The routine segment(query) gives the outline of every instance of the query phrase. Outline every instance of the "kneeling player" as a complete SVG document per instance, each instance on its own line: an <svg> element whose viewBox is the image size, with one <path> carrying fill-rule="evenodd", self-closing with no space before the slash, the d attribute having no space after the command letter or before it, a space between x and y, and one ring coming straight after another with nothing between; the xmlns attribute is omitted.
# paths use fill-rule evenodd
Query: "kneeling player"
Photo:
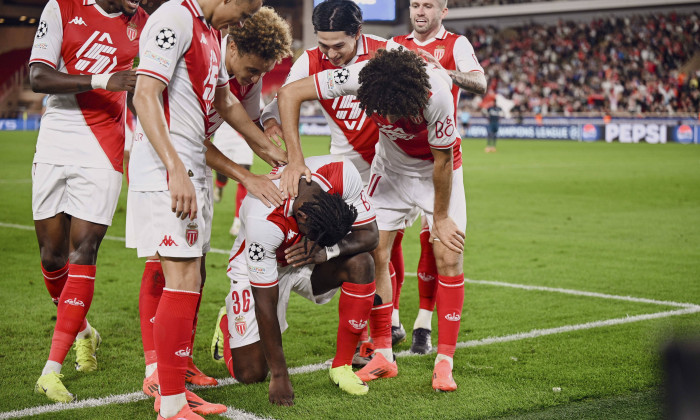
<svg viewBox="0 0 700 420"><path fill-rule="evenodd" d="M331 380L347 393L362 395L368 392L368 386L354 374L350 366L360 334L367 324L375 295L374 266L370 252L377 246L378 234L374 211L364 193L359 172L346 158L330 155L306 158L305 162L312 174L310 183L300 179L298 196L285 201L284 205L275 209L268 208L250 194L246 197L240 211L242 223L241 230L232 250L228 271L232 288L226 300L226 314L222 313L217 324L218 343L223 344L226 362L231 374L243 383L262 382L271 373L269 399L272 404L292 405L294 396L283 352L281 334L287 327L285 317L289 295L293 291L318 304L327 303L337 290L341 288L336 352L330 371Z"/></svg>

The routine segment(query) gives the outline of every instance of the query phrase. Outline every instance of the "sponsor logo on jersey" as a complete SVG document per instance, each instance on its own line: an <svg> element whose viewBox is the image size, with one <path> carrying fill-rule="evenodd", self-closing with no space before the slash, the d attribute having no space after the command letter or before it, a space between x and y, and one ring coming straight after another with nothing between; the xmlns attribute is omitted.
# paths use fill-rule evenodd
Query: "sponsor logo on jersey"
<svg viewBox="0 0 700 420"><path fill-rule="evenodd" d="M198 237L198 226L196 223L192 222L187 225L186 234L186 239L188 246L192 247L197 241Z"/></svg>
<svg viewBox="0 0 700 420"><path fill-rule="evenodd" d="M255 262L261 261L263 260L265 252L264 248L258 243L255 242L251 243L248 249L248 258L252 261L257 261Z"/></svg>
<svg viewBox="0 0 700 420"><path fill-rule="evenodd" d="M177 38L175 34L172 29L168 28L162 28L156 36L156 45L161 49L165 50L169 50L174 47Z"/></svg>
<svg viewBox="0 0 700 420"><path fill-rule="evenodd" d="M350 319L352 320L350 320L348 321L351 326L355 329L362 330L367 326L367 321L365 320L359 320L359 321Z"/></svg>
<svg viewBox="0 0 700 420"><path fill-rule="evenodd" d="M167 58L155 53L150 50L146 50L143 54L143 58L146 58L154 61L161 66L165 68L169 68L171 64L171 60Z"/></svg>
<svg viewBox="0 0 700 420"><path fill-rule="evenodd" d="M367 115L360 107L360 103L354 95L347 95L339 98L335 98L332 104L332 107L335 112L335 120L341 120L344 124L346 129L360 131L363 127Z"/></svg>
<svg viewBox="0 0 700 420"><path fill-rule="evenodd" d="M401 128L388 124L386 125L383 124L379 125L379 129L388 139L392 141L401 140L410 140L415 137L413 134L407 133Z"/></svg>
<svg viewBox="0 0 700 420"><path fill-rule="evenodd" d="M178 246L176 242L173 240L171 235L164 235L164 236L159 246L168 246L166 247L174 246Z"/></svg>
<svg viewBox="0 0 700 420"><path fill-rule="evenodd" d="M425 273L418 273L417 275L420 280L425 282L434 281L435 279L436 278L432 275Z"/></svg>
<svg viewBox="0 0 700 420"><path fill-rule="evenodd" d="M85 307L84 302L76 298L71 298L73 299L68 299L63 302L65 303L74 306L78 306Z"/></svg>
<svg viewBox="0 0 700 420"><path fill-rule="evenodd" d="M40 39L46 36L48 29L48 25L46 21L42 20L41 20L38 27L36 34L36 38Z"/></svg>
<svg viewBox="0 0 700 420"><path fill-rule="evenodd" d="M180 357L189 357L191 354L191 349L188 347L184 348L186 349L181 349L175 352L174 354Z"/></svg>
<svg viewBox="0 0 700 420"><path fill-rule="evenodd" d="M445 319L449 321L460 321L461 317L461 315L455 312L448 314L445 315Z"/></svg>
<svg viewBox="0 0 700 420"><path fill-rule="evenodd" d="M130 41L134 41L137 37L138 35L138 31L137 26L135 22L130 22L127 26L126 31L127 37Z"/></svg>
<svg viewBox="0 0 700 420"><path fill-rule="evenodd" d="M87 25L82 18L83 17L75 16L72 20L67 23L71 24L82 25L87 26Z"/></svg>
<svg viewBox="0 0 700 420"><path fill-rule="evenodd" d="M76 53L76 58L80 58L75 66L75 70L84 71L92 74L109 73L117 64L117 58L115 55L117 48L113 46L110 34L106 32L94 31L92 34Z"/></svg>
<svg viewBox="0 0 700 420"><path fill-rule="evenodd" d="M236 317L234 321L235 328L239 335L243 336L245 333L247 329L247 324L245 319L242 315L237 317Z"/></svg>
<svg viewBox="0 0 700 420"><path fill-rule="evenodd" d="M254 274L265 274L266 272L266 268L262 267L254 266L248 266L248 271Z"/></svg>
<svg viewBox="0 0 700 420"><path fill-rule="evenodd" d="M444 57L445 53L445 46L443 45L439 45L441 46L437 46L434 50L433 55L438 61L442 59Z"/></svg>

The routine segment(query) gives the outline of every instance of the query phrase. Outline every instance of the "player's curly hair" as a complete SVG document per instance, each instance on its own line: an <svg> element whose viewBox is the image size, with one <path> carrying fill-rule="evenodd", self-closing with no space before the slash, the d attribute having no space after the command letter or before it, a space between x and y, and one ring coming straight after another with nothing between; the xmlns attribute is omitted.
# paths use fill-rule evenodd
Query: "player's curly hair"
<svg viewBox="0 0 700 420"><path fill-rule="evenodd" d="M355 36L361 29L363 20L362 11L355 1L349 0L325 0L317 5L314 9L312 15L312 23L314 28L314 32L328 32L343 31L346 35Z"/></svg>
<svg viewBox="0 0 700 420"><path fill-rule="evenodd" d="M403 117L420 115L423 109L427 105L430 89L429 77L425 69L426 65L425 61L412 51L402 48L391 50L379 49L376 54L359 73L359 81L361 85L357 95L361 108L369 115L376 113L383 116L391 115Z"/></svg>
<svg viewBox="0 0 700 420"><path fill-rule="evenodd" d="M307 235L308 239L313 240L316 245L324 247L335 245L350 231L357 216L357 210L352 206L346 203L339 194L331 194L322 190L321 192L313 195L314 200L305 201L298 209L306 214L308 231Z"/></svg>
<svg viewBox="0 0 700 420"><path fill-rule="evenodd" d="M264 6L250 18L245 23L242 27L238 25L233 25L229 26L229 35L228 42L235 42L236 47L241 55L248 54L253 54L260 57L264 60L272 60L278 62L292 54L291 48L292 40L291 32L289 24L271 8Z"/></svg>

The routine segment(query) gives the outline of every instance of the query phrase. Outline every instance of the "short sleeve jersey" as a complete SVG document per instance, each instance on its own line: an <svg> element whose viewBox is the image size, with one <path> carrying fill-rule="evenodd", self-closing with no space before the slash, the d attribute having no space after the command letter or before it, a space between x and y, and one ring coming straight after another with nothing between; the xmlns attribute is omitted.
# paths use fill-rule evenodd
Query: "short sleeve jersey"
<svg viewBox="0 0 700 420"><path fill-rule="evenodd" d="M259 78L258 82L244 86L243 87L234 76L229 79L229 88L232 93L241 103L250 119L256 123L260 120L261 110L261 95L263 83L263 77ZM212 118L212 123L209 129L211 136L215 131L218 136L231 136L236 135L233 128L223 121L223 119L216 113ZM225 63L227 51L227 36L223 38L221 43L222 61Z"/></svg>
<svg viewBox="0 0 700 420"><path fill-rule="evenodd" d="M138 53L139 37L148 17L147 13L139 7L132 17L120 13L108 14L92 0L50 0L43 10L35 37L29 65L42 63L63 73L79 75L89 75L111 73L131 69L134 58ZM49 94L38 137L34 162L111 169L122 172L125 137L125 122L126 92L111 92L100 88L75 94Z"/></svg>
<svg viewBox="0 0 700 420"><path fill-rule="evenodd" d="M335 153L342 154L355 150L366 161L371 164L373 158L378 137L378 133L376 128L359 107L359 102L353 94L343 97L320 100L324 115L331 129L331 144ZM295 81L326 70L342 68L333 65L325 54L317 47L305 51L293 65L287 78L285 85ZM386 40L372 35L362 35L358 41L356 56L350 61L348 65L370 59L378 49L386 47ZM264 121L274 116L279 121L276 101L272 101L265 109L263 116Z"/></svg>
<svg viewBox="0 0 700 420"><path fill-rule="evenodd" d="M172 144L183 163L195 187L202 188L207 186L206 177L207 171L204 142L208 138L211 122L211 115L216 88L228 86L228 76L221 57L220 33L206 22L199 4L193 0L171 0L158 8L149 19L140 42L140 61L137 73L138 77L149 76L167 84L161 99ZM137 123L130 163L130 189L137 191L160 191L169 189L166 168L147 138L139 118Z"/></svg>
<svg viewBox="0 0 700 420"><path fill-rule="evenodd" d="M230 261L239 258L245 258L250 282L253 287L272 287L278 283L277 268L287 265L284 255L285 250L303 239L292 213L293 199L286 200L282 206L272 209L265 206L260 200L248 194L241 205L240 215L243 225L242 232L237 238L232 250ZM355 207L358 214L353 226L359 226L373 222L376 218L374 210L363 188L362 180L358 171L348 159L338 155L326 155L306 158L305 163L312 173L312 178L325 192L340 194L346 203ZM284 171L283 167L274 169L272 173Z"/></svg>
<svg viewBox="0 0 700 420"><path fill-rule="evenodd" d="M431 149L453 149L455 169L461 165L461 157L454 119L454 109L451 95L449 78L444 71L427 68L431 88L429 100L420 117L402 118L393 123L375 113L370 117L378 127L380 134L376 158L381 159L382 165L395 172L411 176L427 177L432 175L434 161ZM314 75L318 96L325 99L357 94L359 87L359 72L368 63L362 62L337 70L329 70Z"/></svg>

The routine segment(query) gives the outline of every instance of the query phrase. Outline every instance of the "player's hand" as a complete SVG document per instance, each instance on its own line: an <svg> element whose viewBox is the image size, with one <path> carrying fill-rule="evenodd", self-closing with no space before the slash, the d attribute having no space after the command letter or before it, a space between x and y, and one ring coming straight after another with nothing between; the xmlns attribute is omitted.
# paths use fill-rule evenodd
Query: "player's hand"
<svg viewBox="0 0 700 420"><path fill-rule="evenodd" d="M454 221L448 217L439 220L435 219L433 225L433 230L431 236L431 242L436 239L446 246L449 250L458 253L464 253L465 233L460 231Z"/></svg>
<svg viewBox="0 0 700 420"><path fill-rule="evenodd" d="M171 197L171 208L177 218L184 219L189 216L190 220L196 219L198 209L195 189L183 165L181 168L174 171L169 171L168 184Z"/></svg>
<svg viewBox="0 0 700 420"><path fill-rule="evenodd" d="M431 54L428 51L418 48L417 51L419 54L427 63L432 65L439 69L445 70L444 68L436 58Z"/></svg>
<svg viewBox="0 0 700 420"><path fill-rule="evenodd" d="M283 133L281 127L274 118L270 118L263 123L264 130L264 134L274 143L279 147L282 147L283 139Z"/></svg>
<svg viewBox="0 0 700 420"><path fill-rule="evenodd" d="M294 392L288 374L278 376L272 375L270 380L269 389L269 402L275 405L288 406L294 406Z"/></svg>
<svg viewBox="0 0 700 420"><path fill-rule="evenodd" d="M285 258L288 264L291 264L295 267L300 267L309 264L320 264L327 261L326 251L324 247L316 247L314 242L305 238L303 240L285 249Z"/></svg>
<svg viewBox="0 0 700 420"><path fill-rule="evenodd" d="M107 84L107 90L114 92L126 91L133 94L136 82L136 70L126 70L117 72L111 75Z"/></svg>
<svg viewBox="0 0 700 420"><path fill-rule="evenodd" d="M256 151L256 154L259 156L272 167L276 167L285 165L288 163L288 159L287 152L283 149L277 146L270 143L268 147Z"/></svg>
<svg viewBox="0 0 700 420"><path fill-rule="evenodd" d="M268 207L277 207L283 204L285 198L279 189L272 181L275 177L279 178L281 175L273 175L272 178L266 175L258 175L252 174L241 182L249 192L259 199Z"/></svg>
<svg viewBox="0 0 700 420"><path fill-rule="evenodd" d="M302 160L301 162L291 162L287 165L282 173L280 187L282 193L285 197L297 197L299 181L302 175L305 176L307 184L311 184L311 171Z"/></svg>

